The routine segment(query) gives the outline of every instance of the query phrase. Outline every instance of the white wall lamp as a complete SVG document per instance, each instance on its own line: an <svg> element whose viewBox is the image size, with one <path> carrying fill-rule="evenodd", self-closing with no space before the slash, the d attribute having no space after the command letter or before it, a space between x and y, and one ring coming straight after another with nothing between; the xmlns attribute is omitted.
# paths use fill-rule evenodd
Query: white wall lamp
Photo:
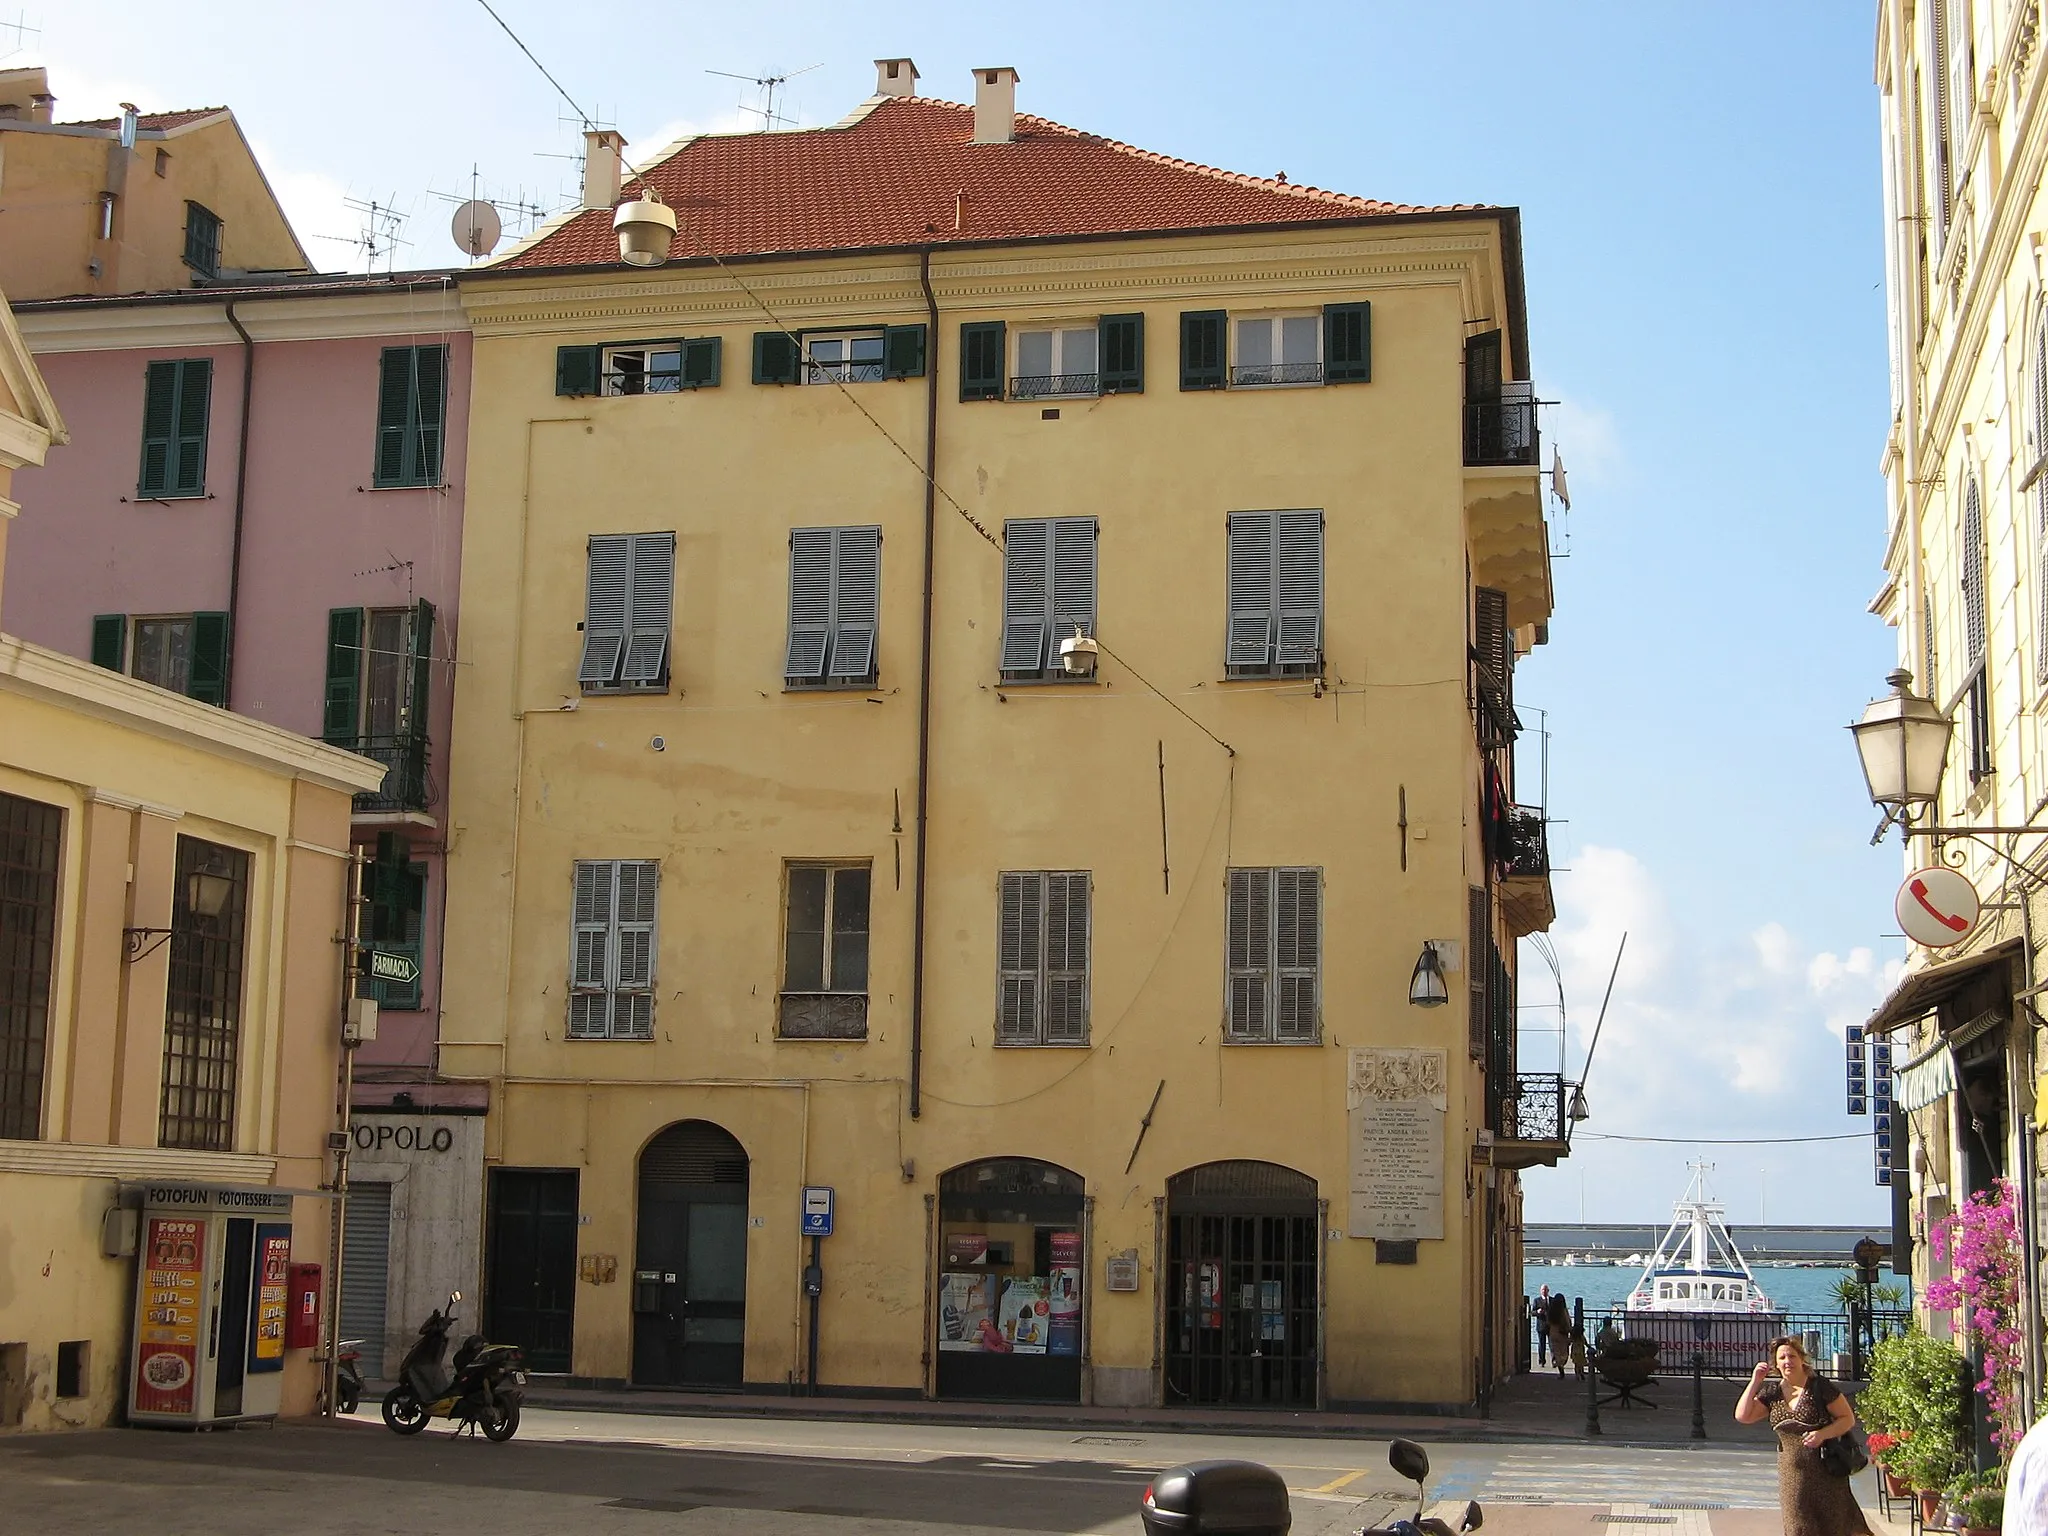
<svg viewBox="0 0 2048 1536"><path fill-rule="evenodd" d="M1079 678L1092 677L1096 673L1099 657L1099 645L1077 624L1073 635L1060 643L1059 652L1061 666L1066 675Z"/></svg>
<svg viewBox="0 0 2048 1536"><path fill-rule="evenodd" d="M1425 940L1411 976L1408 998L1411 1005L1426 1007L1442 1006L1449 1001L1449 992L1439 958L1435 941Z"/></svg>
<svg viewBox="0 0 2048 1536"><path fill-rule="evenodd" d="M1573 1085L1567 1116L1572 1123L1582 1122L1590 1118L1590 1111L1586 1097L1583 1091L1583 1085Z"/></svg>
<svg viewBox="0 0 2048 1536"><path fill-rule="evenodd" d="M674 211L660 201L657 193L643 184L643 197L618 205L614 219L621 260L627 264L645 267L659 266L667 262L678 225Z"/></svg>

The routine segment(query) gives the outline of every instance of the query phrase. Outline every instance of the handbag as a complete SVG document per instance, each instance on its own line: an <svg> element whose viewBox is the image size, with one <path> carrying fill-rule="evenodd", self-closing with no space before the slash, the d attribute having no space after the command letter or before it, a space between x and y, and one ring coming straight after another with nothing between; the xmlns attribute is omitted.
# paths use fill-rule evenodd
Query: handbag
<svg viewBox="0 0 2048 1536"><path fill-rule="evenodd" d="M1869 1464L1867 1448L1861 1430L1853 1428L1844 1434L1824 1440L1816 1450L1822 1470L1832 1476L1846 1478L1864 1470Z"/></svg>

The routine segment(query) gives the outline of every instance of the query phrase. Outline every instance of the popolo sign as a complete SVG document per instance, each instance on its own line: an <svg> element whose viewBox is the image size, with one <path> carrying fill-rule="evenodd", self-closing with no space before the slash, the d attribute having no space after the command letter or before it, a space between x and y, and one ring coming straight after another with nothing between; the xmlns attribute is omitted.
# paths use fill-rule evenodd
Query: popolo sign
<svg viewBox="0 0 2048 1536"><path fill-rule="evenodd" d="M1932 866L1911 872L1900 888L1895 901L1895 912L1905 935L1928 948L1947 948L1963 942L1976 930L1981 914L1981 903L1973 884L1958 871L1944 866Z"/></svg>

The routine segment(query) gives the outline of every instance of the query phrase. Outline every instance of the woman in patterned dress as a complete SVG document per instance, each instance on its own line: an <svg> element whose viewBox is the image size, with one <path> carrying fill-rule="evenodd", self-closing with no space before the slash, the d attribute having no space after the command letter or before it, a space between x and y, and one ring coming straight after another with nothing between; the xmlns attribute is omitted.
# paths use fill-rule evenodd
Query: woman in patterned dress
<svg viewBox="0 0 2048 1536"><path fill-rule="evenodd" d="M1772 1341L1772 1362L1759 1362L1735 1409L1735 1419L1742 1424L1755 1424L1768 1418L1778 1437L1781 1514L1785 1536L1871 1536L1868 1524L1853 1495L1850 1479L1829 1474L1821 1465L1817 1449L1823 1441L1848 1433L1857 1423L1847 1398L1834 1383L1812 1371L1800 1341L1784 1335Z"/></svg>

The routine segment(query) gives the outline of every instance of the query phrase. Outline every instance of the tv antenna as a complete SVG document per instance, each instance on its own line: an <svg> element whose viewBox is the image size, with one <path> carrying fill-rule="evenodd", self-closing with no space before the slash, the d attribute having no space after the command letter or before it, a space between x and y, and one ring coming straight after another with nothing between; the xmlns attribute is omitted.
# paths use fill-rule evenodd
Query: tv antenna
<svg viewBox="0 0 2048 1536"><path fill-rule="evenodd" d="M377 259L385 259L387 272L394 270L392 260L398 246L412 244L399 235L409 217L392 206L393 200L343 198L343 205L362 214L362 228L356 236L316 235L316 238L349 245L363 254L366 272L373 272Z"/></svg>
<svg viewBox="0 0 2048 1536"><path fill-rule="evenodd" d="M12 47L0 47L0 58L6 58L25 49L31 36L40 37L42 28L26 23L26 11L19 11L14 21L0 20L0 34L13 34Z"/></svg>
<svg viewBox="0 0 2048 1536"><path fill-rule="evenodd" d="M491 253L509 224L523 230L533 227L548 216L549 209L520 195L511 198L486 195L479 168L473 163L469 196L428 188L428 196L456 206L451 219L451 237L458 248L473 261Z"/></svg>
<svg viewBox="0 0 2048 1536"><path fill-rule="evenodd" d="M822 62L784 74L771 74L764 76L752 76L717 70L705 70L709 74L755 84L761 91L761 106L755 107L739 104L739 109L762 118L765 131L772 131L779 125L794 126L796 119L776 111L776 95L791 79L823 67Z"/></svg>

